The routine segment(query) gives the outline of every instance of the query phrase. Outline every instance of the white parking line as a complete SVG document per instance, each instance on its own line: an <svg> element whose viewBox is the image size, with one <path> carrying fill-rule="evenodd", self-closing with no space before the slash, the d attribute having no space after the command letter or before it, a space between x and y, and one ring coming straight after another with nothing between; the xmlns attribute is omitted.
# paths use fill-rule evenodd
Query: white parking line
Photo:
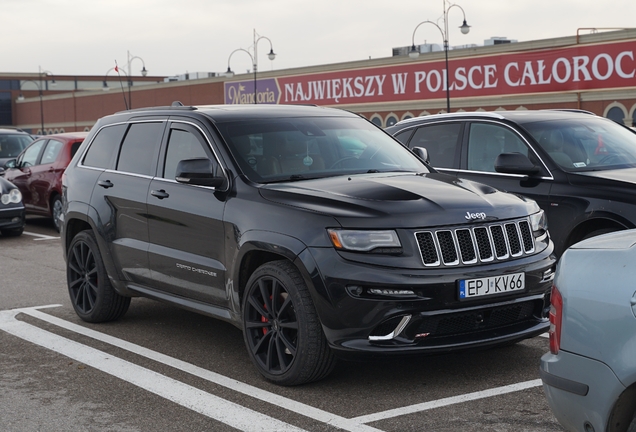
<svg viewBox="0 0 636 432"><path fill-rule="evenodd" d="M358 417L351 419L363 423L367 423L424 411L432 409L465 402L496 396L540 386L542 385L541 379L538 379L529 381L467 394L451 397L441 399L386 411Z"/></svg>
<svg viewBox="0 0 636 432"><path fill-rule="evenodd" d="M260 430L285 431L300 431L296 427L243 407L131 363L62 337L15 319L16 314L23 313L57 326L131 352L238 392L349 432L382 432L366 424L376 421L523 390L543 385L539 379L437 400L348 419L258 388L157 352L58 318L37 310L62 305L51 305L38 307L0 311L0 329L118 377L200 413L216 419L244 431L252 431L256 417L268 419L265 423L258 423ZM210 408L211 400L216 404L217 409Z"/></svg>
<svg viewBox="0 0 636 432"><path fill-rule="evenodd" d="M208 393L137 365L47 331L22 321L16 320L15 316L22 310L0 311L0 329L37 345L44 347L135 385L187 408L243 431L276 431L303 432L301 429Z"/></svg>
<svg viewBox="0 0 636 432"><path fill-rule="evenodd" d="M46 240L51 240L55 239L59 240L61 238L59 237L51 236L40 234L24 231L22 234L31 236L38 237L33 240L37 241Z"/></svg>

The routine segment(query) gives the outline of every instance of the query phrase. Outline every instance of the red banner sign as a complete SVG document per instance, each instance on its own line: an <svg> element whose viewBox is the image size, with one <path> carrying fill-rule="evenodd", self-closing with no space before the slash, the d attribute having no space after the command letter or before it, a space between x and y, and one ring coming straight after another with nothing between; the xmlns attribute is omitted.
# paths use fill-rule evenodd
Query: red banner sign
<svg viewBox="0 0 636 432"><path fill-rule="evenodd" d="M632 87L636 86L636 41L589 45L577 45L566 48L531 51L449 60L450 95L454 98L587 90ZM278 103L314 103L320 105L333 105L437 99L446 97L446 74L444 61L425 62L414 61L400 65L285 77L277 78L280 93Z"/></svg>

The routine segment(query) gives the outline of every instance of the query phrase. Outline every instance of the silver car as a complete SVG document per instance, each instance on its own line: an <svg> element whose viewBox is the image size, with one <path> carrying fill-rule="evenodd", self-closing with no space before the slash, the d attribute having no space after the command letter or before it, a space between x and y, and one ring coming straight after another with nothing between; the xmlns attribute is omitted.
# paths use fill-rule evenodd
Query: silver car
<svg viewBox="0 0 636 432"><path fill-rule="evenodd" d="M550 351L542 357L540 371L544 389L550 406L558 421L569 431L599 432L606 431L636 431L636 229L598 236L575 244L564 253L559 262L551 298L550 323Z"/></svg>

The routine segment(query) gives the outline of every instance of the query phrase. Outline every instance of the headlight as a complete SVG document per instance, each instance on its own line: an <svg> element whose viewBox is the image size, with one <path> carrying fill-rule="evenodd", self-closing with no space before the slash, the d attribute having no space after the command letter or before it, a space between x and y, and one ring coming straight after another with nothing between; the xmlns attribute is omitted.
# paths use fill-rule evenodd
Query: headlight
<svg viewBox="0 0 636 432"><path fill-rule="evenodd" d="M366 252L378 248L400 248L401 246L397 233L393 231L342 230L338 229L328 229L329 236L334 246L338 249Z"/></svg>
<svg viewBox="0 0 636 432"><path fill-rule="evenodd" d="M548 227L548 222L543 209L538 212L530 215L530 219L531 227L533 232L542 231L547 231Z"/></svg>
<svg viewBox="0 0 636 432"><path fill-rule="evenodd" d="M1 203L6 205L10 203L14 203L16 204L21 202L22 200L22 196L19 190L17 189L12 189L9 193L1 195L0 199Z"/></svg>

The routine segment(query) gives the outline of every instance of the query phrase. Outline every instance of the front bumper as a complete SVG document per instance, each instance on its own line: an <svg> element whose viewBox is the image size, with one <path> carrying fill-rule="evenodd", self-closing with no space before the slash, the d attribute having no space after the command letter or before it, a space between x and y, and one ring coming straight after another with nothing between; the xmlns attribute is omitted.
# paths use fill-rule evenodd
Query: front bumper
<svg viewBox="0 0 636 432"><path fill-rule="evenodd" d="M605 431L613 406L625 388L610 368L605 364L598 361L561 350L558 355L547 353L542 356L540 370L543 386L550 408L559 422L566 430L586 432L586 423L592 425L595 431Z"/></svg>
<svg viewBox="0 0 636 432"><path fill-rule="evenodd" d="M21 228L25 226L25 209L23 205L18 207L0 208L0 229L16 229Z"/></svg>
<svg viewBox="0 0 636 432"><path fill-rule="evenodd" d="M315 302L328 343L338 355L350 357L359 354L421 354L490 347L536 336L548 330L547 311L549 307L549 293L556 261L549 248L544 252L518 260L468 267L432 269L400 269L361 264L344 259L332 248L309 249L317 267L312 280L312 285L325 287L322 299L319 292ZM458 280L525 272L526 287L523 291L500 294L469 300L458 300ZM376 289L413 291L414 295L371 294Z"/></svg>

